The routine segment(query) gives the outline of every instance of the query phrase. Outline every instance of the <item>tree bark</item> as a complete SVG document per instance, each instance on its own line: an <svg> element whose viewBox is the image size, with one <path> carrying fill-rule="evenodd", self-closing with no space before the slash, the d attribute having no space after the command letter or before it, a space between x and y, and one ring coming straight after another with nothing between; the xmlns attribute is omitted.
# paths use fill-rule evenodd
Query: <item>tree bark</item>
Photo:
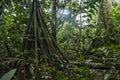
<svg viewBox="0 0 120 80"><path fill-rule="evenodd" d="M52 34L55 41L56 42L57 42L56 33L56 29L57 17L57 13L56 15L57 9L57 0L52 0Z"/></svg>
<svg viewBox="0 0 120 80"><path fill-rule="evenodd" d="M90 68L90 69L94 69L107 70L112 69L116 68L114 69L120 70L119 65L120 67L120 64L118 63L113 63L112 65L112 63L108 65L108 64L97 63L93 63L79 62L71 62L69 63L79 66L77 67L82 67L86 66ZM113 68L113 67L114 67L115 68Z"/></svg>

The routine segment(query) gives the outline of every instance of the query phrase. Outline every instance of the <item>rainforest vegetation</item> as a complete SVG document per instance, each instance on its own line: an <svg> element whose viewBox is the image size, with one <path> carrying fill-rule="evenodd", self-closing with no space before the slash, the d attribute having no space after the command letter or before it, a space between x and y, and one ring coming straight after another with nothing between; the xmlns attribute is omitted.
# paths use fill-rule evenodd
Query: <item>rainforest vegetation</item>
<svg viewBox="0 0 120 80"><path fill-rule="evenodd" d="M0 80L120 80L120 5L119 0L0 0Z"/></svg>

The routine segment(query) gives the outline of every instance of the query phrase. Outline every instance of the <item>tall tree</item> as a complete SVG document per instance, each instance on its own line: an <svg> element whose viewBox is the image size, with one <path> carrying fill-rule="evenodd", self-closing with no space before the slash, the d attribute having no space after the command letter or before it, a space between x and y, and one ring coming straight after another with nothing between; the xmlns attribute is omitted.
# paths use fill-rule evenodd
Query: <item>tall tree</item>
<svg viewBox="0 0 120 80"><path fill-rule="evenodd" d="M33 0L32 8L30 18L29 24L26 30L25 38L24 39L23 44L22 48L23 46L23 53L26 49L28 51L29 55L31 55L33 57L34 57L36 64L36 69L38 69L39 62L40 63L46 63L52 66L61 67L59 66L65 62L65 60L66 60L61 52L58 47L54 40L53 36L51 36L50 31L49 33L48 28L44 19L44 15L39 2L38 0ZM37 70L34 72L38 72ZM29 57L31 56L27 56Z"/></svg>
<svg viewBox="0 0 120 80"><path fill-rule="evenodd" d="M97 33L100 34L99 30L100 32L102 28L103 29L107 30L110 26L110 15L112 10L112 6L110 2L111 1L105 0L101 0L99 8L98 21Z"/></svg>
<svg viewBox="0 0 120 80"><path fill-rule="evenodd" d="M57 10L57 0L52 0L52 34L54 38L55 41L57 41L56 34L56 28L57 24L56 26L57 22L57 14L56 16Z"/></svg>

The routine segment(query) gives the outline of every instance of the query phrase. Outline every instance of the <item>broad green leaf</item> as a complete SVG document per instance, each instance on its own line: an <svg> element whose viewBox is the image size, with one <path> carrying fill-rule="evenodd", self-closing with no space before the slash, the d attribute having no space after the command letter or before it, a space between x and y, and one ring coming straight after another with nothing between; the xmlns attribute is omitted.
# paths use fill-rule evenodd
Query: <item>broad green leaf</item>
<svg viewBox="0 0 120 80"><path fill-rule="evenodd" d="M14 75L16 71L16 69L13 69L11 70L5 74L4 74L0 80L11 80L11 79Z"/></svg>

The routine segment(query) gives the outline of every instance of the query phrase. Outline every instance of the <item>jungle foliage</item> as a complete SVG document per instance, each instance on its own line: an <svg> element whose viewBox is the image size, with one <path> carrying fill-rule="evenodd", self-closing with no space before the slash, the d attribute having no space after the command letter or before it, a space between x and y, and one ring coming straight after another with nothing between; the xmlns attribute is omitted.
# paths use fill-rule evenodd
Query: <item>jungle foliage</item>
<svg viewBox="0 0 120 80"><path fill-rule="evenodd" d="M116 0L1 0L0 3L0 80L119 80L120 78L120 3Z"/></svg>

